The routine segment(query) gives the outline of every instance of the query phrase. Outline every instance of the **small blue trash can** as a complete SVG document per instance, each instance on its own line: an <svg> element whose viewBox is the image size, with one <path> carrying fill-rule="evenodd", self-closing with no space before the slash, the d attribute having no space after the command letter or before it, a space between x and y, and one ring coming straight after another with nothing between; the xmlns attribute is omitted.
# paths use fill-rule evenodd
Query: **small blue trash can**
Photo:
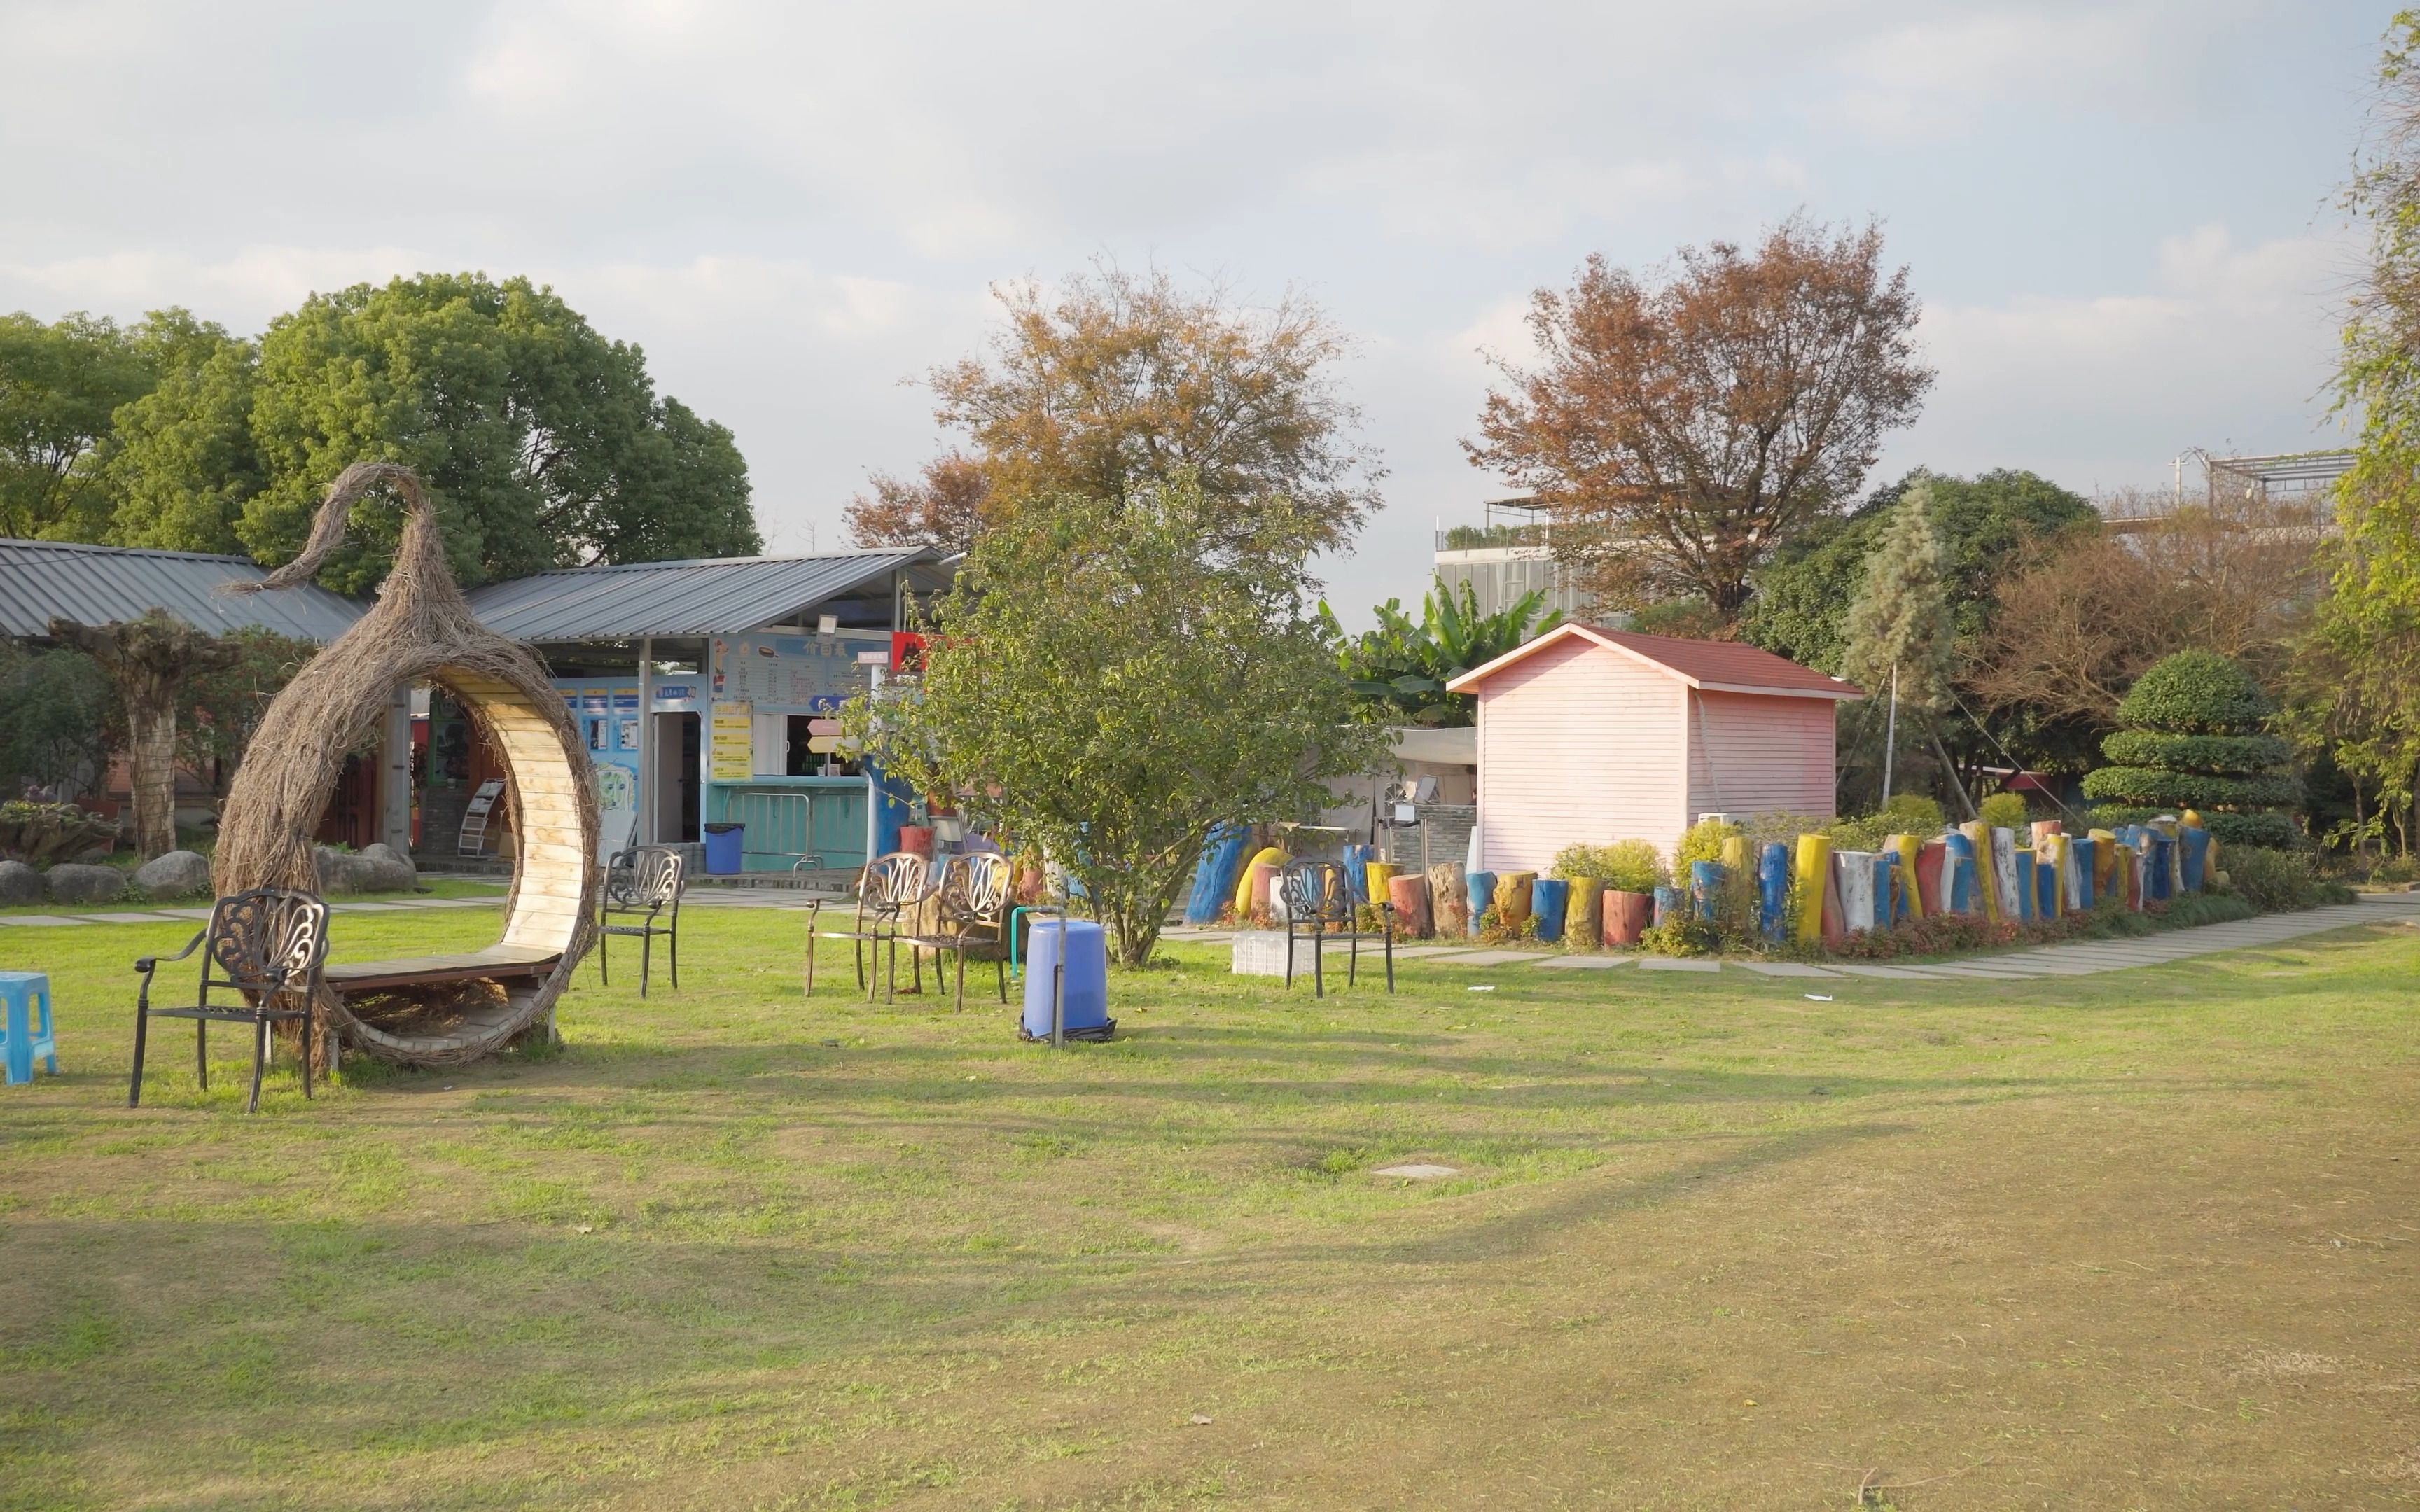
<svg viewBox="0 0 2420 1512"><path fill-rule="evenodd" d="M1101 923L1082 919L1039 918L1032 921L1026 948L1022 1031L1028 1040L1047 1041L1052 1033L1053 996L1064 943L1063 1029L1070 1039L1107 1039L1114 1032L1115 1023L1108 1015L1106 937Z"/></svg>
<svg viewBox="0 0 2420 1512"><path fill-rule="evenodd" d="M705 871L710 874L738 874L743 869L744 825L734 823L712 823L704 825Z"/></svg>

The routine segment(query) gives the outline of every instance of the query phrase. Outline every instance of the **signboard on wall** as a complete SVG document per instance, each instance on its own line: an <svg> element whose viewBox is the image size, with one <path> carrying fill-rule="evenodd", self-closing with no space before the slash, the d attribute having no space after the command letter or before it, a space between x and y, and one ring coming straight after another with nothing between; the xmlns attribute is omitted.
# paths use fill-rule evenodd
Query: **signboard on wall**
<svg viewBox="0 0 2420 1512"><path fill-rule="evenodd" d="M871 632L857 636L813 637L753 635L715 638L710 647L708 674L715 700L746 701L764 712L809 713L834 706L870 686L856 657L870 646L889 647L888 634Z"/></svg>
<svg viewBox="0 0 2420 1512"><path fill-rule="evenodd" d="M754 708L747 702L717 702L712 705L710 777L716 782L747 782L753 777L752 748Z"/></svg>

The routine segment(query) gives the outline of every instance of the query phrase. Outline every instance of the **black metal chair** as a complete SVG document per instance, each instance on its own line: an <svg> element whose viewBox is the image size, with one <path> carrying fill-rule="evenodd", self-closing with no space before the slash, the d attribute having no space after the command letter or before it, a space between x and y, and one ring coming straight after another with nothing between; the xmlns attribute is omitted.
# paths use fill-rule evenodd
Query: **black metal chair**
<svg viewBox="0 0 2420 1512"><path fill-rule="evenodd" d="M912 949L914 990L922 991L922 952L928 950L956 955L955 1007L963 1010L965 964L969 949L988 947L994 955L999 1000L1005 1005L1006 940L1005 933L1012 868L1009 858L993 853L950 856L944 863L934 897L937 929L899 937ZM938 987L940 963L935 962Z"/></svg>
<svg viewBox="0 0 2420 1512"><path fill-rule="evenodd" d="M895 995L896 947L902 929L902 916L930 897L934 878L927 858L909 852L894 852L869 862L861 872L853 930L821 932L819 928L822 898L810 902L804 992L811 996L814 987L817 940L827 937L851 940L855 953L858 983L872 1002L874 983L883 978L884 946L889 945L890 983ZM872 946L873 970L869 976L868 947Z"/></svg>
<svg viewBox="0 0 2420 1512"><path fill-rule="evenodd" d="M128 1106L139 1106L149 1017L183 1018L196 1021L196 1076L201 1090L208 1088L207 1024L212 1021L253 1025L256 1038L247 1112L256 1112L273 1023L302 1022L302 1081L306 1099L313 1095L312 1064L317 1026L315 1008L328 949L328 905L313 893L279 888L256 888L216 900L209 924L173 957L140 957L133 964L141 979ZM181 960L203 949L197 1000L190 1007L153 1008L148 1001L156 969L163 963ZM213 990L242 995L241 1004L213 1004Z"/></svg>
<svg viewBox="0 0 2420 1512"><path fill-rule="evenodd" d="M667 937L672 986L677 991L677 932L680 903L685 888L685 863L679 851L662 847L634 847L618 853L610 860L599 903L599 936L597 952L601 980L610 986L610 969L606 959L608 936L636 937L642 939L642 998L648 995L652 940L659 935Z"/></svg>
<svg viewBox="0 0 2420 1512"><path fill-rule="evenodd" d="M1335 860L1304 859L1288 862L1280 871L1277 891L1285 915L1286 984L1290 987L1295 976L1295 944L1297 937L1308 937L1313 944L1315 996L1324 996L1323 944L1332 939L1348 943L1348 986L1357 982L1357 946L1364 937L1384 939L1388 992L1395 992L1393 958L1394 909L1390 901L1373 901L1382 927L1376 933L1361 929L1344 867Z"/></svg>

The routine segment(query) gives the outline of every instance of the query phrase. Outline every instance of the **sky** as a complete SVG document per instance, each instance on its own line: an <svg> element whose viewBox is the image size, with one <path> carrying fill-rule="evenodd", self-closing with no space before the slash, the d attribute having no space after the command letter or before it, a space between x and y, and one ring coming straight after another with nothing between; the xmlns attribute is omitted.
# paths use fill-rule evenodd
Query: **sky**
<svg viewBox="0 0 2420 1512"><path fill-rule="evenodd" d="M1324 573L1340 611L1424 589L1434 524L1475 521L1500 486L1464 456L1498 356L1521 361L1530 292L1567 284L1589 254L1645 269L1687 244L1746 239L1794 210L1835 224L1878 219L1925 306L1918 341L1939 377L1918 424L1892 437L1872 478L2024 467L2083 492L2164 485L2186 448L2264 454L2335 443L2325 383L2360 244L2335 204L2363 127L2388 6L2331 0L2080 0L2065 3L1767 0L1574 4L873 5L614 0L392 6L0 2L0 156L15 187L0 221L0 309L133 316L170 303L250 332L312 292L431 269L548 282L606 334L643 346L658 386L737 433L770 550L844 547L843 507L874 471L908 473L946 445L920 376L979 348L997 323L996 281L1062 278L1099 259L1226 284L1246 301L1308 295L1355 337L1337 379L1386 464L1385 509Z"/></svg>

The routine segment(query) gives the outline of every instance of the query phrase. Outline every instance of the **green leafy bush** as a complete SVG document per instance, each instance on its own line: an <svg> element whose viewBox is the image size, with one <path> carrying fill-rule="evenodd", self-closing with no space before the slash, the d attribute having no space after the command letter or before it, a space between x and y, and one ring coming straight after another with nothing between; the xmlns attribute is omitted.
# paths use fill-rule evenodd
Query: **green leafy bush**
<svg viewBox="0 0 2420 1512"><path fill-rule="evenodd" d="M2282 765L2291 760L2291 746L2282 738L2264 734L2211 735L2173 733L2147 729L2128 729L2113 733L2103 743L2103 754L2113 763L2125 766L2165 768L2172 771L2211 773L2257 772Z"/></svg>
<svg viewBox="0 0 2420 1512"><path fill-rule="evenodd" d="M1902 793L1890 798L1882 810L1883 816L1891 820L1893 826L1887 833L1908 833L1926 836L1939 833L1945 825L1945 815L1940 802L1927 795Z"/></svg>
<svg viewBox="0 0 2420 1512"><path fill-rule="evenodd" d="M2144 672L2118 706L2118 720L2124 727L2192 734L2227 734L2252 732L2275 712L2275 704L2241 665L2213 652L2191 650L2171 655Z"/></svg>
<svg viewBox="0 0 2420 1512"><path fill-rule="evenodd" d="M1669 956L1699 956L1720 952L1726 945L1724 929L1715 920L1699 918L1691 911L1683 910L1668 918L1664 924L1652 926L1641 933L1639 946L1646 953Z"/></svg>
<svg viewBox="0 0 2420 1512"><path fill-rule="evenodd" d="M2023 796L2013 793L1998 793L1983 798L1978 806L1978 813L1981 822L1989 827L2024 831L2029 824L2029 811Z"/></svg>
<svg viewBox="0 0 2420 1512"><path fill-rule="evenodd" d="M1818 831L1830 836L1836 850L1869 852L1879 850L1885 835L1898 832L1899 824L1885 813L1852 819L1836 819Z"/></svg>
<svg viewBox="0 0 2420 1512"><path fill-rule="evenodd" d="M1670 872L1652 843L1635 838L1602 846L1574 844L1558 853L1549 870L1552 876L1567 880L1593 879L1609 890L1650 894L1657 887L1670 884Z"/></svg>
<svg viewBox="0 0 2420 1512"><path fill-rule="evenodd" d="M2227 846L2222 840L2218 869L2227 877L2223 890L2241 897L2264 912L2304 909L2350 899L2350 890L2319 877L2313 857L2307 851L2274 849L2254 845Z"/></svg>
<svg viewBox="0 0 2420 1512"><path fill-rule="evenodd" d="M1673 865L1674 874L1685 876L1690 864L1697 861L1719 861L1724 841L1730 838L1745 836L1745 831L1738 824L1716 820L1702 820L1689 827L1683 834L1677 848Z"/></svg>

